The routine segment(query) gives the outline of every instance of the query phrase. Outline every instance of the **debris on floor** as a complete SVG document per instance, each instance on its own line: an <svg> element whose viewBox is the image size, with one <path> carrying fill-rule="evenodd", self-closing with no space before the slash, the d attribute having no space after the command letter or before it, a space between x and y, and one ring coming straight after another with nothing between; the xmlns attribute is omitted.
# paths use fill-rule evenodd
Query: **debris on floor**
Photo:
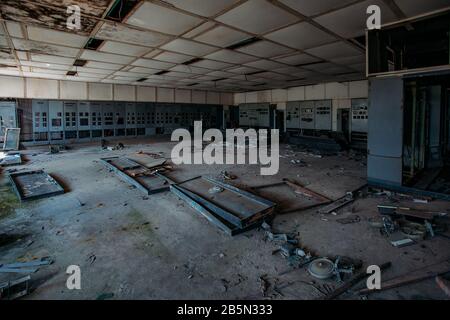
<svg viewBox="0 0 450 320"><path fill-rule="evenodd" d="M8 281L0 284L0 300L14 300L24 296L29 293L29 282L32 276L28 275L23 277L13 280Z"/></svg>
<svg viewBox="0 0 450 320"><path fill-rule="evenodd" d="M22 161L21 154L16 152L0 152L0 166L9 166L18 165L22 164Z"/></svg>
<svg viewBox="0 0 450 320"><path fill-rule="evenodd" d="M49 265L53 263L53 260L52 260L48 258L43 258L39 260L35 260L27 262L19 262L7 264L0 264L0 273L34 273L38 271L40 266L44 266Z"/></svg>
<svg viewBox="0 0 450 320"><path fill-rule="evenodd" d="M43 170L35 170L37 171L18 172L10 173L9 176L10 181L16 194L21 201L25 201L34 200L46 197L49 197L62 194L65 192L63 187L52 177Z"/></svg>

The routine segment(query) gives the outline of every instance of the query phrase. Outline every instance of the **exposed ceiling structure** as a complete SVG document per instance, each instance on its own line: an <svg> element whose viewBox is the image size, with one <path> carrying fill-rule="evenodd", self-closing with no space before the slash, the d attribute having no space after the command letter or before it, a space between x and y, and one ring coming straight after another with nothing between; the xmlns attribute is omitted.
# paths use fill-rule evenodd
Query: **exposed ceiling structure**
<svg viewBox="0 0 450 320"><path fill-rule="evenodd" d="M368 5L376 4L382 9L382 24L448 7L450 0L411 1L407 0L163 0L1 0L0 7L2 21L0 25L0 74L55 79L225 91L238 92L290 87L321 82L354 80L364 78L365 70L365 58L364 37ZM78 5L81 9L81 30L69 30L66 25L68 5Z"/></svg>

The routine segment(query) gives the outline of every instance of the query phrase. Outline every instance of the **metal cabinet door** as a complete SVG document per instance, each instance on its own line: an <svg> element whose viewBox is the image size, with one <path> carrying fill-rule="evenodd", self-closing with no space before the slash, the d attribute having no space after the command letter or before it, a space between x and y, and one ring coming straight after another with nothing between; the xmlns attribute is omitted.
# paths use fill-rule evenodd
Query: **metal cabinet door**
<svg viewBox="0 0 450 320"><path fill-rule="evenodd" d="M88 102L78 102L78 135L79 139L90 139L91 137L91 124L90 107L90 103Z"/></svg>
<svg viewBox="0 0 450 320"><path fill-rule="evenodd" d="M298 102L288 102L286 106L286 128L289 129L299 129L300 127L300 103Z"/></svg>
<svg viewBox="0 0 450 320"><path fill-rule="evenodd" d="M314 101L303 101L301 102L300 103L300 128L303 129L314 129L315 127L315 118L314 105Z"/></svg>
<svg viewBox="0 0 450 320"><path fill-rule="evenodd" d="M16 102L12 101L3 101L1 102L0 103L0 140L4 141L3 140L5 134L6 128L17 128L16 107Z"/></svg>
<svg viewBox="0 0 450 320"><path fill-rule="evenodd" d="M63 117L64 113L63 106L63 101L49 101L49 122L50 140L55 141L64 140L64 121Z"/></svg>
<svg viewBox="0 0 450 320"><path fill-rule="evenodd" d="M351 124L352 132L356 132L367 133L368 131L368 99L352 99L351 103L352 113L351 120Z"/></svg>
<svg viewBox="0 0 450 320"><path fill-rule="evenodd" d="M77 102L64 102L64 125L65 139L77 139L78 137L78 118L77 114L78 104Z"/></svg>
<svg viewBox="0 0 450 320"><path fill-rule="evenodd" d="M129 136L136 136L137 118L137 113L136 104L134 103L127 103L125 104L126 116L126 135Z"/></svg>
<svg viewBox="0 0 450 320"><path fill-rule="evenodd" d="M90 120L91 128L91 137L94 138L101 138L103 135L103 130L102 132L103 126L102 105L100 102L91 102L90 105L90 110L91 122Z"/></svg>
<svg viewBox="0 0 450 320"><path fill-rule="evenodd" d="M126 134L126 103L122 102L118 102L114 104L114 118L115 136L125 136Z"/></svg>
<svg viewBox="0 0 450 320"><path fill-rule="evenodd" d="M115 106L113 102L101 102L103 118L103 136L106 137L110 137L114 136L115 132L114 133L115 123L114 117L115 111Z"/></svg>
<svg viewBox="0 0 450 320"><path fill-rule="evenodd" d="M320 101L315 101L314 105L315 107L315 129L318 130L326 130L331 131L332 127L332 101L330 100L318 100Z"/></svg>

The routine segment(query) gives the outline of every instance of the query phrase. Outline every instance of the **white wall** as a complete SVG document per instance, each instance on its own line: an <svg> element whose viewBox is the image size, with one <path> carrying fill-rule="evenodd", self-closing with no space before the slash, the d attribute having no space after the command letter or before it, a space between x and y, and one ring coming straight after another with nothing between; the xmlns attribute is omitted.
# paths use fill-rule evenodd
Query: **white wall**
<svg viewBox="0 0 450 320"><path fill-rule="evenodd" d="M320 100L332 100L332 130L337 131L337 110L343 108L351 108L351 98L368 98L368 80L362 80L360 81L323 83L314 85L289 88L290 89L277 89L251 92L239 93L234 94L234 104L237 105L244 103L271 103L277 105L277 109L282 110L286 110L286 102L291 101Z"/></svg>
<svg viewBox="0 0 450 320"><path fill-rule="evenodd" d="M165 88L104 83L85 82L79 81L53 80L34 78L27 78L12 76L0 76L0 98L58 99L73 100L127 101L152 102L169 102L208 104L214 104L233 105L234 99L233 93L182 89L178 90L171 88Z"/></svg>

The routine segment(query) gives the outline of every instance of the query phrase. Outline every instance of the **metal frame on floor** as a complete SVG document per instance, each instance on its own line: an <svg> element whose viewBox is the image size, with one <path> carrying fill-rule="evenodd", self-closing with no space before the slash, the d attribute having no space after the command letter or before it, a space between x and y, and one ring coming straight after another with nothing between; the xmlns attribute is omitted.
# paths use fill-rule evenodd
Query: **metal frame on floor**
<svg viewBox="0 0 450 320"><path fill-rule="evenodd" d="M27 201L39 199L53 196L63 194L65 192L62 186L52 177L43 170L37 170L33 171L12 173L9 174L9 178L14 190L14 191L21 201ZM18 177L26 175L45 175L45 182L54 186L54 191L43 193L38 193L34 195L25 195L24 189L18 181Z"/></svg>
<svg viewBox="0 0 450 320"><path fill-rule="evenodd" d="M188 203L192 207L211 222L231 236L244 232L260 225L265 220L271 219L275 209L276 203L235 187L210 178L202 177L199 177L177 184L170 185L170 190L176 195ZM200 179L208 183L213 187L218 187L238 195L246 203L241 207L249 208L254 203L262 206L262 210L255 212L250 215L245 215L243 211L241 216L237 215L236 212L229 207L214 202L213 198L209 199L197 194L195 190L190 190L182 184ZM212 197L220 195L219 193Z"/></svg>

